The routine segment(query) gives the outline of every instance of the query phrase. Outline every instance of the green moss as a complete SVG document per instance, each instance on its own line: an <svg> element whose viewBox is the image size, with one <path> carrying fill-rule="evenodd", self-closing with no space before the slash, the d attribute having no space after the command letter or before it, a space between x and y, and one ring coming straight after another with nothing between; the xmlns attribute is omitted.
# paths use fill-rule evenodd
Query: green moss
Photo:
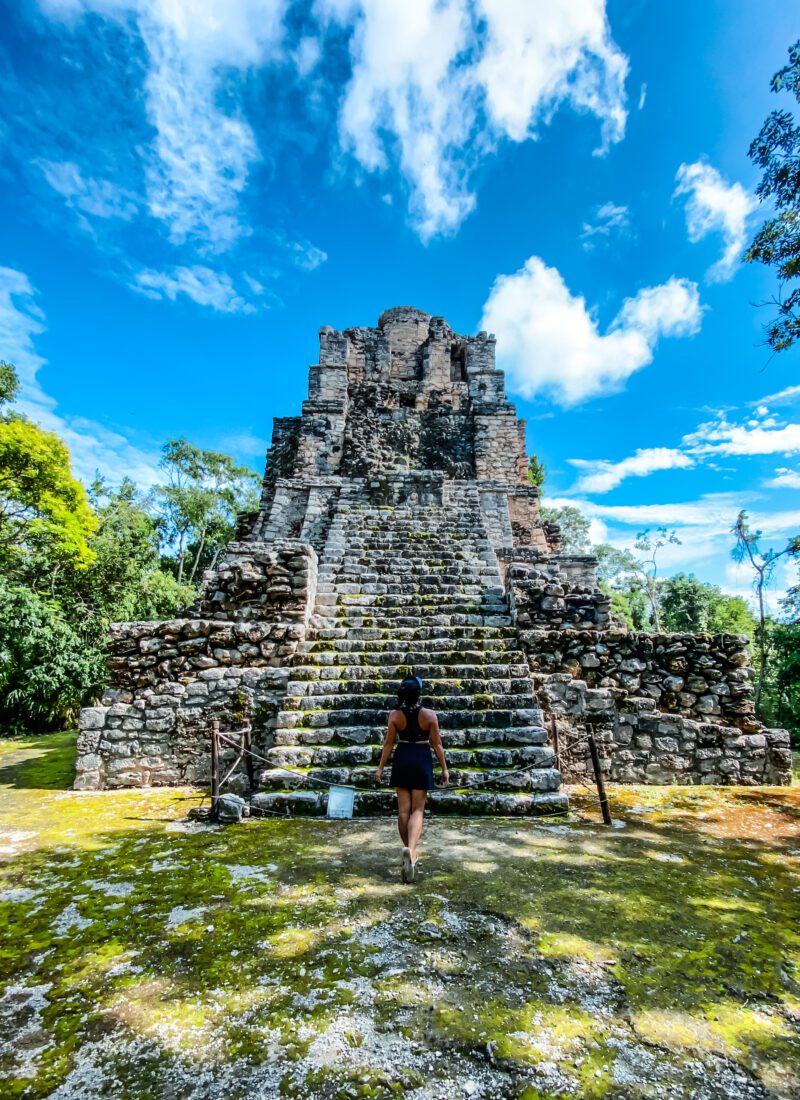
<svg viewBox="0 0 800 1100"><path fill-rule="evenodd" d="M569 1082L572 1096L622 1096L613 1071L625 1047L645 1066L639 1094L647 1095L646 1059L655 1059L664 1093L708 1095L731 1064L777 1096L797 1093L800 934L795 920L800 864L795 852L800 791L611 788L612 809L625 829L602 830L594 800L575 792L576 817L565 824L430 819L423 840L421 882L409 889L397 880L398 843L393 823L266 819L222 831L184 825L189 790L80 794L50 786L75 748L70 737L22 744L0 743L0 842L9 858L0 865L0 985L42 992L30 1076L18 1077L15 1051L0 1056L7 1094L37 1100L64 1086L76 1063L104 1036L112 1040L101 1067L104 1095L135 1098L180 1095L180 1082L236 1064L235 1097L257 1094L264 1074L274 1073L276 1095L395 1097L421 1085L418 1040L434 1053L435 1074L452 1089L468 1058L488 1077L487 1094L506 1095L509 1079L528 1097L560 1095L536 1083L545 1062Z"/></svg>

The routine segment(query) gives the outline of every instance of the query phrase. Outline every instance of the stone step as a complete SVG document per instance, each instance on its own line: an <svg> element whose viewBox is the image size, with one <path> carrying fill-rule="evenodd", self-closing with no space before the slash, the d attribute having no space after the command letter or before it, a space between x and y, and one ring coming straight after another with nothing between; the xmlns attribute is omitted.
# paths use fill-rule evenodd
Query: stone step
<svg viewBox="0 0 800 1100"><path fill-rule="evenodd" d="M294 788L299 789L326 784L335 785L351 785L379 789L374 778L375 766L363 767L344 765L323 767L278 765L274 767L257 769L257 785L262 788ZM536 791L544 792L559 790L561 775L556 769L536 766L526 770L494 768L450 768L450 784L455 787L489 790Z"/></svg>
<svg viewBox="0 0 800 1100"><path fill-rule="evenodd" d="M397 683L405 675L418 675L426 685L433 681L443 681L456 675L465 683L480 680L484 683L491 680L527 679L530 684L527 664L496 663L492 664L466 663L461 660L456 664L430 664L419 662L411 662L393 662L389 664L343 664L339 663L323 664L294 664L291 669L291 682L302 681L314 681L337 682L359 680L385 683L388 671L398 665L405 670L401 673L397 672L390 678Z"/></svg>
<svg viewBox="0 0 800 1100"><path fill-rule="evenodd" d="M538 793L514 793L470 792L446 790L430 792L429 801L431 814L448 814L456 816L499 816L552 818L557 821L568 813L568 797L558 792ZM303 816L318 816L326 814L328 790L293 790L286 789L259 793L252 797L251 812L255 815L285 814ZM356 791L354 802L354 815L359 817L394 813L396 796L392 790Z"/></svg>
<svg viewBox="0 0 800 1100"><path fill-rule="evenodd" d="M398 635L401 629L413 630L429 628L470 627L494 627L510 629L511 617L507 614L499 614L439 613L401 614L393 611L381 615L381 609L374 609L371 614L361 614L343 615L341 619L349 625L340 628L347 634L352 629L380 628ZM323 615L314 613L311 618L309 625L321 635L323 631L334 628L339 619L335 614Z"/></svg>
<svg viewBox="0 0 800 1100"><path fill-rule="evenodd" d="M386 733L386 716L381 725L357 725L337 727L306 727L300 726L276 729L268 736L274 745L299 746L346 745L381 745ZM540 725L533 724L526 726L514 726L503 729L484 727L461 728L441 731L442 742L446 750L459 748L482 747L531 746L546 746L548 742L548 732Z"/></svg>
<svg viewBox="0 0 800 1100"><path fill-rule="evenodd" d="M393 612L398 609L407 611L416 610L423 614L435 607L442 613L461 613L465 611L486 614L510 614L506 600L490 596L483 590L476 595L458 592L437 594L412 591L392 593L350 593L335 589L317 594L316 609L323 614L326 607L335 608L339 611L363 609L388 611Z"/></svg>
<svg viewBox="0 0 800 1100"><path fill-rule="evenodd" d="M431 661L452 664L464 663L499 662L524 663L526 659L520 650L511 648L514 642L510 639L487 639L484 644L475 639L465 640L446 637L442 638L414 640L373 639L369 640L341 638L335 639L312 639L299 644L297 661L304 664L306 658L327 658L317 663L334 663L334 658L351 663L365 663L365 658L375 657L375 664L391 662L408 663Z"/></svg>
<svg viewBox="0 0 800 1100"><path fill-rule="evenodd" d="M287 701L286 709L292 709L294 705L287 700L313 698L326 701L330 698L347 699L347 705L363 696L396 700L396 680L351 678L339 680L292 678L287 685L285 697ZM532 695L531 680L526 675L515 679L508 676L490 680L486 678L462 679L445 678L425 680L422 688L424 696L438 700L440 706L444 699L451 697L467 700L477 695L499 698L521 694Z"/></svg>
<svg viewBox="0 0 800 1100"><path fill-rule="evenodd" d="M314 710L309 707L288 708L278 712L275 724L277 730L296 727L313 728L360 726L381 727L385 729L389 712L396 706L396 696L384 696L382 705L371 705L372 701L369 697L359 700L363 705L356 707L342 707ZM483 711L472 706L464 709L455 709L448 706L448 701L436 707L440 729L457 730L480 727L495 729L505 729L516 726L528 726L539 721L541 712L532 701L530 705L520 704L518 698L512 697L512 701L504 706L498 705Z"/></svg>
<svg viewBox="0 0 800 1100"><path fill-rule="evenodd" d="M464 599L485 599L506 604L501 588L490 589L480 584L451 584L429 579L417 582L384 579L383 581L368 582L363 580L317 582L317 595L336 593L341 600L344 596L350 599L357 597L371 598L378 597L401 597L405 600L411 591L416 597L436 596L440 598L458 597Z"/></svg>
<svg viewBox="0 0 800 1100"><path fill-rule="evenodd" d="M361 745L280 745L268 748L264 753L269 768L350 767L361 765L376 765L380 758L382 744L375 742ZM488 769L553 768L555 757L554 751L548 746L524 746L515 748L483 745L478 747L453 747L446 751L449 769L462 768L473 772Z"/></svg>
<svg viewBox="0 0 800 1100"><path fill-rule="evenodd" d="M313 638L326 641L338 639L355 641L408 640L419 642L430 640L447 640L451 647L463 645L473 649L477 640L516 639L516 631L511 625L479 624L448 624L448 629L443 632L441 624L432 623L410 625L402 624L395 625L391 630L375 627L335 626L326 624L313 627Z"/></svg>
<svg viewBox="0 0 800 1100"><path fill-rule="evenodd" d="M355 710L367 710L386 714L397 706L397 695L393 684L392 689L386 692L349 690L341 693L330 692L308 693L300 695L286 694L281 703L284 711L300 710L304 711L349 712ZM527 708L534 698L529 684L526 680L526 690L517 692L467 693L460 689L450 692L423 693L422 704L439 712L456 711L467 713L479 710L483 707L502 712L517 707Z"/></svg>

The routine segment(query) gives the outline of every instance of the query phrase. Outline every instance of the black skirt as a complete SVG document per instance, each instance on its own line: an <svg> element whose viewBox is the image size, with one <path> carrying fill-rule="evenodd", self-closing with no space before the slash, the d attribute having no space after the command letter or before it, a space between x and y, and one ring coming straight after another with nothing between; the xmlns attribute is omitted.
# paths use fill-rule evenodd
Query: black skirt
<svg viewBox="0 0 800 1100"><path fill-rule="evenodd" d="M432 790L434 786L432 755L430 747L427 743L415 743L399 741L395 749L392 764L390 783L391 787L412 790Z"/></svg>

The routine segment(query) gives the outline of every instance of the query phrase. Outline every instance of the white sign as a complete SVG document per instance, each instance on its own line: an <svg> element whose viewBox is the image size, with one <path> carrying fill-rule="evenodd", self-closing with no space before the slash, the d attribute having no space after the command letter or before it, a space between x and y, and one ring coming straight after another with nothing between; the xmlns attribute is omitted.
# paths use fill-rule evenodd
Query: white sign
<svg viewBox="0 0 800 1100"><path fill-rule="evenodd" d="M354 789L350 787L332 786L329 790L327 808L327 818L352 818L354 805Z"/></svg>

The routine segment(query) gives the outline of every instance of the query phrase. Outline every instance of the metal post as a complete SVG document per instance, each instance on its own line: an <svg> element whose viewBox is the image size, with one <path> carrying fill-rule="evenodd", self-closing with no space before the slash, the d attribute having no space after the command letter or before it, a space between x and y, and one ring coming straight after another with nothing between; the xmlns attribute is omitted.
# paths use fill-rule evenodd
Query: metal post
<svg viewBox="0 0 800 1100"><path fill-rule="evenodd" d="M219 720L212 720L211 726L211 821L216 822L218 818L218 802L220 791L219 750L219 740L220 724Z"/></svg>
<svg viewBox="0 0 800 1100"><path fill-rule="evenodd" d="M559 737L556 719L554 715L551 718L551 728L553 744L555 755L555 767L560 770L561 766Z"/></svg>
<svg viewBox="0 0 800 1100"><path fill-rule="evenodd" d="M598 791L600 804L604 822L607 825L611 825L612 821L602 773L600 765L599 756L595 740L593 735L589 733L588 738L589 747Z"/></svg>
<svg viewBox="0 0 800 1100"><path fill-rule="evenodd" d="M251 754L252 742L252 729L248 722L243 733L243 745L245 757L245 762L248 778L249 788L251 795L255 790L255 784L254 761Z"/></svg>

